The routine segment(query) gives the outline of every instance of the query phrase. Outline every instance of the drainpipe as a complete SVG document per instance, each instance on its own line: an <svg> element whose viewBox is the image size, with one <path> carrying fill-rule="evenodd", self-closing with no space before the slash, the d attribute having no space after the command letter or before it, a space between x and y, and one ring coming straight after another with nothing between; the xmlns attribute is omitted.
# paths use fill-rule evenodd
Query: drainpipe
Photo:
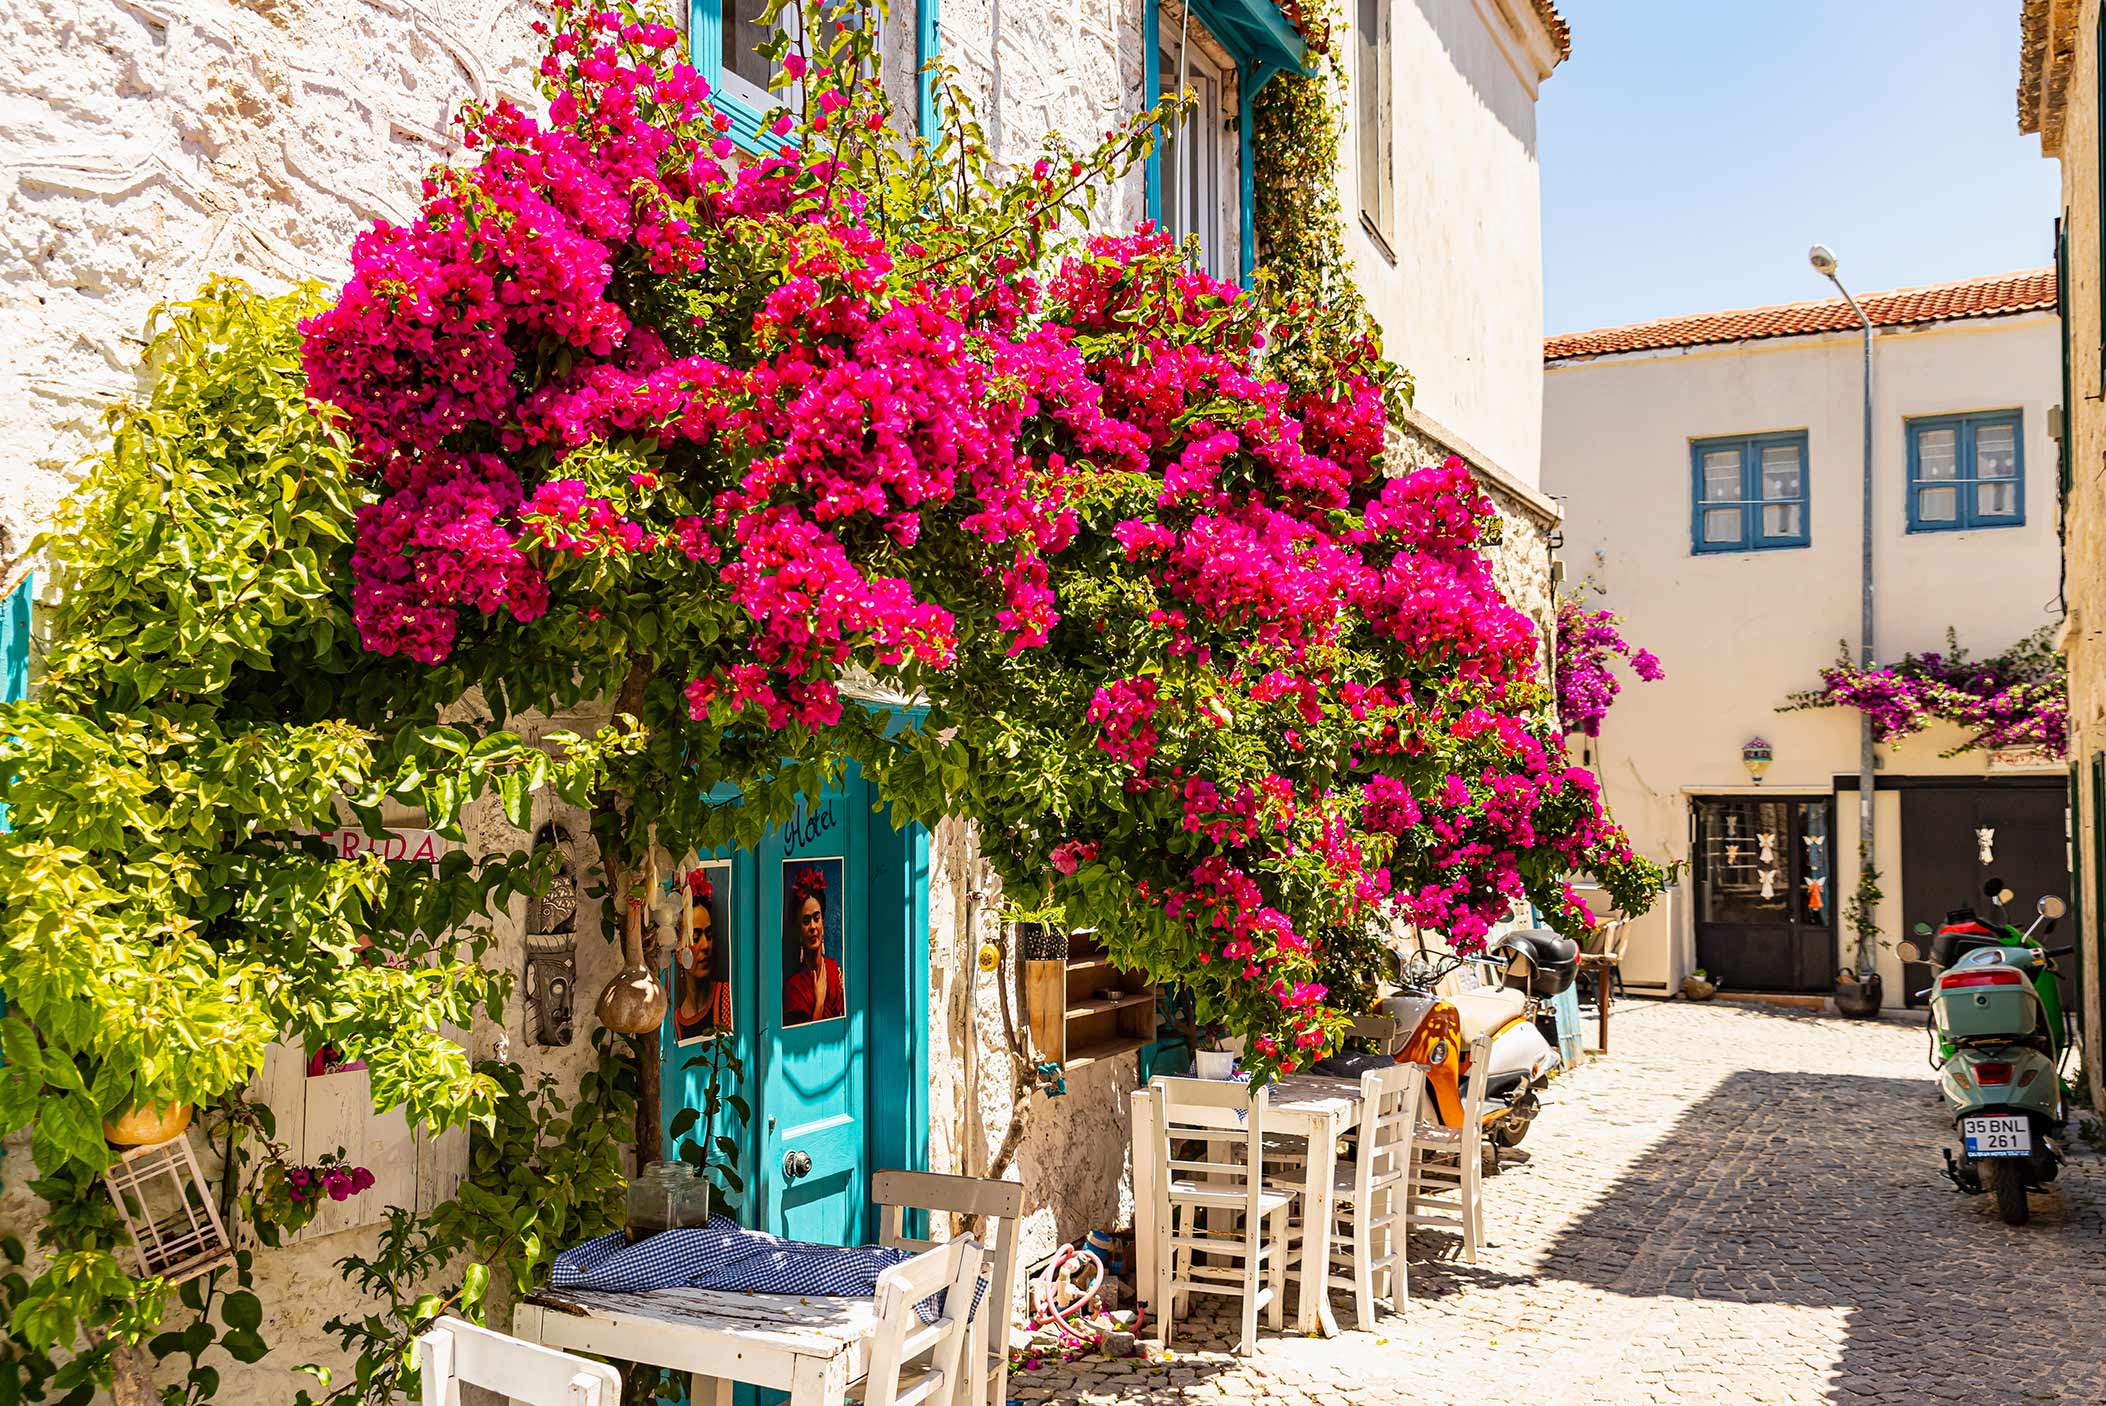
<svg viewBox="0 0 2106 1406"><path fill-rule="evenodd" d="M1815 244L1809 252L1809 263L1833 284L1861 323L1863 372L1863 473L1862 494L1860 667L1869 670L1874 661L1874 516L1872 323L1838 277L1836 257L1825 245ZM1860 873L1871 864L1875 853L1875 745L1871 715L1861 712L1859 783L1860 809ZM1857 964L1861 976L1872 970L1872 953L1867 939L1858 937Z"/></svg>

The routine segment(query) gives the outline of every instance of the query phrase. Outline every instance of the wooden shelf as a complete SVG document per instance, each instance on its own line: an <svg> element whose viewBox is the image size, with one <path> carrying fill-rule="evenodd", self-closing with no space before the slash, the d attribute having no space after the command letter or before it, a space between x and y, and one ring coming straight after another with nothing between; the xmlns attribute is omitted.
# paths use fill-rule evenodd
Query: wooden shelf
<svg viewBox="0 0 2106 1406"><path fill-rule="evenodd" d="M1032 1042L1042 1057L1069 1070L1134 1052L1153 1041L1156 1033L1156 988L1137 973L1122 970L1108 957L1093 931L1068 934L1065 956L1024 961L1025 1009ZM1024 942L1025 950L1058 950L1058 943Z"/></svg>
<svg viewBox="0 0 2106 1406"><path fill-rule="evenodd" d="M1065 1011L1065 1017L1069 1022L1083 1017L1154 1004L1155 993L1151 990L1127 995L1118 999L1093 999L1082 1003L1069 1005Z"/></svg>
<svg viewBox="0 0 2106 1406"><path fill-rule="evenodd" d="M1132 1036L1123 1038L1103 1041L1072 1050L1063 1065L1064 1069L1071 1070L1136 1052L1151 1042L1153 1037Z"/></svg>

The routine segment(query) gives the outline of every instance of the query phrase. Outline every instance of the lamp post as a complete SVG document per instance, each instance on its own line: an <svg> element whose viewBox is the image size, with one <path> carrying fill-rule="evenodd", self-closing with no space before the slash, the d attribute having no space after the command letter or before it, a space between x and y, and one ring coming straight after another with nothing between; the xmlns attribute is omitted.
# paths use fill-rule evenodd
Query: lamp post
<svg viewBox="0 0 2106 1406"><path fill-rule="evenodd" d="M1874 511L1872 326L1867 315L1837 277L1838 260L1826 245L1814 244L1809 251L1809 264L1835 286L1861 324L1863 341L1863 480L1862 484L1860 665L1869 671L1874 661ZM1860 872L1871 864L1874 851L1875 749L1872 720L1869 713L1860 713L1859 782L1860 816ZM1871 968L1868 941L1860 934L1857 955L1858 969L1862 974Z"/></svg>

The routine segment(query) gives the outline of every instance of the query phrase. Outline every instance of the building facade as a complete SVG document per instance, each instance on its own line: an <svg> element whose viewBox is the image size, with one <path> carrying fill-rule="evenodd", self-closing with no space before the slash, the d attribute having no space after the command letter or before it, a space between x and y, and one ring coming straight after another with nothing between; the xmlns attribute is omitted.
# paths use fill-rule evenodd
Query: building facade
<svg viewBox="0 0 2106 1406"><path fill-rule="evenodd" d="M1626 686L1590 749L1610 803L1643 854L1680 867L1679 883L1634 929L1623 972L1633 988L1672 994L1698 968L1728 989L1825 996L1856 952L1847 910L1858 881L1859 713L1846 707L1780 712L1790 695L1818 687L1820 670L1859 645L1863 476L1862 340L1856 316L1835 299L1554 336L1545 343L1545 488L1565 503L1565 586L1623 617L1626 638L1660 656L1669 682ZM2045 270L1861 297L1873 335L1874 586L1876 658L1943 649L1949 633L1975 657L1994 655L2059 620L2055 419L2061 384L2055 277ZM1914 925L1976 901L1989 874L2004 877L2028 904L2047 891L2067 896L2063 763L2040 755L1943 754L1966 735L1940 722L1879 752L1874 810L1884 1002L1898 1007L1927 983L1899 963L1892 945Z"/></svg>
<svg viewBox="0 0 2106 1406"><path fill-rule="evenodd" d="M2070 678L2072 784L2077 822L2071 848L2086 900L2075 918L2086 973L2082 1001L2092 1032L2106 1025L2106 991L2099 980L2102 937L2106 930L2106 718L2106 560L2106 408L2106 213L2106 142L2106 97L2101 88L2102 49L2106 49L2106 16L2098 0L2027 0L2022 10L2017 97L2019 131L2039 136L2043 155L2060 163L2063 205L2054 233L2063 290L2061 403L2065 408L2061 439L2062 571L2069 612L2062 640ZM2086 1041L2084 1061L2092 1107L2106 1107L2106 1070L2098 1037Z"/></svg>
<svg viewBox="0 0 2106 1406"><path fill-rule="evenodd" d="M267 288L344 277L352 236L375 218L408 219L423 171L456 152L451 116L463 101L535 103L532 0L296 0L286 3L28 0L0 20L14 57L0 110L7 257L0 260L0 388L12 407L0 441L0 595L30 574L31 544L96 443L102 409L137 389L138 334L150 308L224 272ZM1132 1013L1086 1023L1066 1052L1064 1095L1033 1094L1019 1070L1046 1053L1009 1032L1044 1025L1017 962L983 973L978 949L1001 932L1001 898L963 825L892 832L853 775L756 850L704 857L726 955L718 991L669 1015L662 1045L665 1124L697 1100L704 1006L748 1071L752 1121L738 1132L757 1225L818 1238L863 1234L871 1170L903 1164L978 1175L1000 1166L1026 1183L1025 1261L1131 1212L1125 1099L1152 1054ZM1349 56L1341 188L1350 256L1392 354L1415 371L1420 397L1396 444L1416 462L1458 453L1474 466L1505 517L1501 583L1548 628L1554 506L1539 490L1541 280L1534 96L1570 44L1551 0L1370 0L1361 7L1376 41ZM1270 0L1089 0L1084 5L921 0L886 17L887 79L903 121L928 120L918 65L939 57L959 71L999 160L1028 163L1052 133L1083 144L1172 85L1193 87L1202 111L1098 207L1107 229L1153 216L1196 240L1210 269L1236 277L1255 265L1250 105L1266 80L1309 59ZM461 1033L475 1057L509 1058L568 1087L591 1065L590 1002L620 964L582 883L562 988L543 982L567 950L550 911L523 901L497 920L489 960L519 974L506 1019ZM271 1357L253 1367L224 1362L226 1403L286 1400L298 1383L285 1362L343 1363L323 1323L340 1310L333 1261L373 1247L380 1207L349 1204L257 1267ZM427 1146L405 1125L357 1109L356 1071L314 1077L291 1055L268 1068L256 1091L320 1153L345 1144L354 1161L401 1166L420 1204L446 1195L467 1162L464 1145ZM696 60L749 142L764 99L749 51L762 5L745 0L690 0L681 16ZM783 961L787 906L809 871L832 880L828 922L843 936L838 993L794 987ZM528 839L488 805L466 819L470 847L507 852ZM594 867L585 817L559 807L535 814L536 829L575 837L578 874ZM0 1186L0 1230L27 1232L36 1212L19 1175ZM553 1006L567 1004L570 1038L553 1040ZM1373 75L1374 101L1352 107L1352 85ZM16 1140L6 1168L28 1166L26 1140ZM868 699L909 717L912 699Z"/></svg>

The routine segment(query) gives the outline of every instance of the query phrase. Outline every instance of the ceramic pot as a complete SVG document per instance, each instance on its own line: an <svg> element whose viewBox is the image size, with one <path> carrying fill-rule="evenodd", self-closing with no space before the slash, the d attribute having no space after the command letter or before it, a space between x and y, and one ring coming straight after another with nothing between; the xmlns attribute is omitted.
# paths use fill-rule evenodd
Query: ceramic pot
<svg viewBox="0 0 2106 1406"><path fill-rule="evenodd" d="M103 1123L104 1136L111 1144L122 1147L150 1146L170 1141L187 1130L192 1118L193 1106L169 1104L125 1109Z"/></svg>
<svg viewBox="0 0 2106 1406"><path fill-rule="evenodd" d="M595 1013L600 1024L619 1033L635 1035L657 1029L665 1017L668 1001L663 984L644 960L642 935L643 905L632 898L627 909L623 937L624 965L599 996Z"/></svg>
<svg viewBox="0 0 2106 1406"><path fill-rule="evenodd" d="M1718 988L1716 983L1692 975L1684 978L1681 989L1685 998L1694 1001L1704 1001L1714 997Z"/></svg>
<svg viewBox="0 0 2106 1406"><path fill-rule="evenodd" d="M1846 1017L1864 1019L1875 1018L1881 1009L1883 990L1883 979L1877 972L1861 977L1853 973L1845 973L1838 976L1834 989L1834 998L1839 1012Z"/></svg>
<svg viewBox="0 0 2106 1406"><path fill-rule="evenodd" d="M1225 1050L1215 1051L1202 1050L1195 1052L1195 1072L1200 1079L1226 1080L1232 1076L1236 1057L1234 1052Z"/></svg>

